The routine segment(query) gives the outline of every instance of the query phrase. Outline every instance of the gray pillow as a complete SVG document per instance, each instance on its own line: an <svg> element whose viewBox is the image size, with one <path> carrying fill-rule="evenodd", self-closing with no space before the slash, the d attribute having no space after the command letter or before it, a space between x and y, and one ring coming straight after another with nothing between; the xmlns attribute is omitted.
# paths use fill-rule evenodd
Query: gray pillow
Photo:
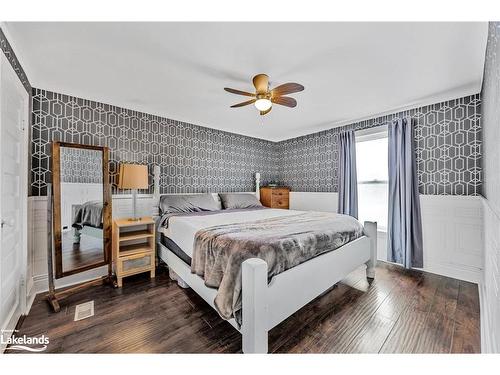
<svg viewBox="0 0 500 375"><path fill-rule="evenodd" d="M161 214L180 212L189 212L212 211L219 210L222 208L219 202L216 202L211 193L205 194L193 194L189 195L181 194L169 194L161 196L159 205Z"/></svg>
<svg viewBox="0 0 500 375"><path fill-rule="evenodd" d="M246 193L219 193L224 209L238 209L247 208L262 207L262 205L254 194Z"/></svg>

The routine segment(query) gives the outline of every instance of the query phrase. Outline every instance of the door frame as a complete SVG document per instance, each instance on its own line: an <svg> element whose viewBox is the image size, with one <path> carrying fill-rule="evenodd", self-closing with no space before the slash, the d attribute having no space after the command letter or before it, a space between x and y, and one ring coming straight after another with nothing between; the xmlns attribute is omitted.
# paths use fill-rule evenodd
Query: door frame
<svg viewBox="0 0 500 375"><path fill-rule="evenodd" d="M20 209L21 213L20 217L21 229L20 227L21 239L21 253L19 259L20 276L18 288L19 288L19 305L8 323L7 329L14 329L20 316L27 314L29 308L27 299L29 290L27 290L28 284L28 237L27 233L28 221L28 176L30 172L28 169L29 131L29 106L30 95L22 84L13 68L3 52L0 52L0 82L6 78L2 76L2 70L4 66L15 76L14 84L22 94L24 101L21 119L22 133L20 156L21 168L23 172L20 175ZM0 155L1 153L1 140L0 138Z"/></svg>

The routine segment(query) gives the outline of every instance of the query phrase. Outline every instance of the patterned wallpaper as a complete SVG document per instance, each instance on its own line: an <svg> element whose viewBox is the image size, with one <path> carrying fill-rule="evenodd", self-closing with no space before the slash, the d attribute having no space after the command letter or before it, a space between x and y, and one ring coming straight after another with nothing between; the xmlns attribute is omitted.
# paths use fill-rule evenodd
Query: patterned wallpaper
<svg viewBox="0 0 500 375"><path fill-rule="evenodd" d="M278 143L279 165L279 181L297 191L330 192L338 192L338 153L339 133L347 129L357 130L382 125L399 116L411 116L414 122L419 186L421 194L442 195L477 195L481 193L482 172L481 167L481 105L480 94L376 118L284 141Z"/></svg>
<svg viewBox="0 0 500 375"><path fill-rule="evenodd" d="M160 193L177 193L235 191L249 191L254 189L254 172L260 172L263 184L269 181L277 175L277 159L275 143L207 128L83 99L37 89L33 89L31 190L33 195L46 195L46 185L51 181L50 164L50 142L56 140L68 142L106 146L110 147L110 172L114 194L127 192L118 190L115 185L119 161L161 166ZM147 192L152 193L152 178L150 178L150 188Z"/></svg>
<svg viewBox="0 0 500 375"><path fill-rule="evenodd" d="M116 182L117 164L121 161L161 166L160 193L236 191L254 190L254 172L262 173L262 184L275 179L297 191L338 191L338 133L351 128L358 130L381 125L399 116L412 116L415 126L415 137L420 193L435 195L477 195L481 193L482 176L481 157L481 102L479 94L389 115L276 143L211 129L43 90L33 89L32 161L31 178L32 195L46 195L46 185L50 180L50 144L52 140L108 146L110 150L110 169L112 184ZM113 185L113 193L127 193L118 190Z"/></svg>
<svg viewBox="0 0 500 375"><path fill-rule="evenodd" d="M60 156L61 182L74 183L102 183L102 152L97 150L93 150L65 147L61 147Z"/></svg>
<svg viewBox="0 0 500 375"><path fill-rule="evenodd" d="M3 52L18 76L21 82L28 92L31 93L31 86L25 73L7 39L2 29L0 27L0 48Z"/></svg>

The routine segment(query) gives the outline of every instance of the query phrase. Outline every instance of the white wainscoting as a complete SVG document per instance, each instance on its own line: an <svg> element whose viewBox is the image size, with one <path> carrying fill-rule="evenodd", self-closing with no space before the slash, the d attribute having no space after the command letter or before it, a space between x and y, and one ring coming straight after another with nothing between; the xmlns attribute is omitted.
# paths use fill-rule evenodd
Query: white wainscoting
<svg viewBox="0 0 500 375"><path fill-rule="evenodd" d="M476 283L480 283L483 267L483 218L481 197L467 196L451 196L421 195L421 202L424 245L424 270L443 275Z"/></svg>
<svg viewBox="0 0 500 375"><path fill-rule="evenodd" d="M434 273L477 283L481 280L481 276L483 265L483 245L482 232L483 222L481 197L463 196L452 196L420 195L421 202L424 244L424 266L423 270ZM337 193L313 192L290 192L290 209L311 210L337 212ZM386 233L380 232L378 238L378 259L386 261Z"/></svg>
<svg viewBox="0 0 500 375"><path fill-rule="evenodd" d="M483 279L480 285L481 313L481 344L482 352L487 353L500 353L500 249L500 216L490 204L487 199L482 198L484 214L484 247L485 251L484 258L485 259Z"/></svg>
<svg viewBox="0 0 500 375"><path fill-rule="evenodd" d="M30 288L32 295L43 292L48 291L47 258L47 197L29 197L28 202L28 218L29 222L28 231L28 245L29 259L32 264L27 267L31 267L32 280L28 280L28 283L32 282L34 287ZM107 267L102 267L67 277L56 281L56 288L63 287L94 279L107 274ZM131 196L113 196L113 217L130 217L132 214L132 203ZM156 200L150 195L140 195L138 198L138 213L142 215L157 216L157 209L154 208Z"/></svg>
<svg viewBox="0 0 500 375"><path fill-rule="evenodd" d="M483 264L482 259L482 208L481 197L445 196L433 196L421 195L421 201L423 221L425 258L424 259L424 270L464 280L475 282L480 281ZM29 248L33 281L33 294L47 291L47 197L29 197ZM337 193L307 192L290 192L290 209L337 212ZM132 216L131 196L113 196L113 218ZM103 267L56 281L56 286L60 287L88 280L105 274L107 268ZM138 212L142 215L158 215L156 199L153 195L138 195ZM381 231L378 236L378 258L386 261L386 235Z"/></svg>
<svg viewBox="0 0 500 375"><path fill-rule="evenodd" d="M33 296L38 293L44 292L48 290L47 261L47 197L29 197L28 204L28 218L29 222L28 231L28 250L32 278L27 282L34 284L30 289ZM56 287L63 287L94 279L100 276L106 275L107 267L102 267L64 278L55 282ZM113 218L131 217L133 212L131 195L114 195L112 198L112 212ZM137 211L139 215L150 216L158 216L158 198L153 195L138 195L137 204ZM219 199L218 194L213 194L215 199Z"/></svg>

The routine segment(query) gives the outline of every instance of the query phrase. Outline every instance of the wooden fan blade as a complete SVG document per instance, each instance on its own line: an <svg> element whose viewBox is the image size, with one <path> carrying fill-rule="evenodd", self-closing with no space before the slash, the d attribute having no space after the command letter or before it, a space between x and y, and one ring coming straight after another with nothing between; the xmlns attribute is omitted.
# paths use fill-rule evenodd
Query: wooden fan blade
<svg viewBox="0 0 500 375"><path fill-rule="evenodd" d="M272 107L271 106L268 110L264 111L260 111L260 115L262 116L265 115L271 111Z"/></svg>
<svg viewBox="0 0 500 375"><path fill-rule="evenodd" d="M268 92L269 84L269 79L267 75L265 74L257 74L253 79L253 83L256 89L256 92L260 94L264 94Z"/></svg>
<svg viewBox="0 0 500 375"><path fill-rule="evenodd" d="M231 106L231 108L235 108L245 106L253 103L257 100L256 99L252 99L250 100L236 104Z"/></svg>
<svg viewBox="0 0 500 375"><path fill-rule="evenodd" d="M273 97L271 100L273 103L289 107L292 107L290 108L296 107L297 103L298 102L294 99L289 97L285 97L279 96L277 97Z"/></svg>
<svg viewBox="0 0 500 375"><path fill-rule="evenodd" d="M280 96L289 94L302 91L304 90L304 86L301 85L297 83L286 83L279 86L278 86L271 90L271 95L274 96Z"/></svg>
<svg viewBox="0 0 500 375"><path fill-rule="evenodd" d="M255 94L238 90L230 88L224 88L225 91L235 94L247 96L253 97L257 96Z"/></svg>

